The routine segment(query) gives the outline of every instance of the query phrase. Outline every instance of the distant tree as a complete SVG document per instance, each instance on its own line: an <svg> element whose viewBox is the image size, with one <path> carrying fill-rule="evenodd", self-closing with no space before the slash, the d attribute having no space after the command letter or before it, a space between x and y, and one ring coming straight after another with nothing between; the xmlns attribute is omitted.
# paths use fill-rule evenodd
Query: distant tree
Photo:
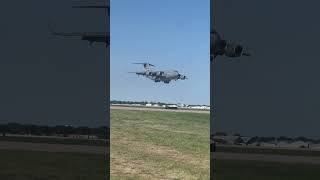
<svg viewBox="0 0 320 180"><path fill-rule="evenodd" d="M276 138L272 137L259 137L258 140L260 142L274 142Z"/></svg>
<svg viewBox="0 0 320 180"><path fill-rule="evenodd" d="M285 136L281 136L276 139L279 141L284 141L288 142L293 141L293 139Z"/></svg>
<svg viewBox="0 0 320 180"><path fill-rule="evenodd" d="M227 136L227 133L223 132L216 132L215 135L218 136Z"/></svg>
<svg viewBox="0 0 320 180"><path fill-rule="evenodd" d="M6 136L7 129L7 125L0 125L0 132L4 138L5 135Z"/></svg>
<svg viewBox="0 0 320 180"><path fill-rule="evenodd" d="M95 128L94 130L94 134L100 139L109 139L110 135L110 131L108 127L106 126L102 126L104 127Z"/></svg>
<svg viewBox="0 0 320 180"><path fill-rule="evenodd" d="M211 134L210 137L210 139L213 139L215 135L213 134Z"/></svg>
<svg viewBox="0 0 320 180"><path fill-rule="evenodd" d="M242 136L238 133L234 133L233 136Z"/></svg>
<svg viewBox="0 0 320 180"><path fill-rule="evenodd" d="M214 139L212 140L218 144L227 144L227 141L223 139L219 139L213 138Z"/></svg>
<svg viewBox="0 0 320 180"><path fill-rule="evenodd" d="M234 144L240 144L244 143L244 140L240 137L239 137L234 140Z"/></svg>
<svg viewBox="0 0 320 180"><path fill-rule="evenodd" d="M255 136L256 137L252 137L248 140L247 144L257 143L259 141L259 137Z"/></svg>
<svg viewBox="0 0 320 180"><path fill-rule="evenodd" d="M309 140L305 137L301 136L298 137L293 139L296 141L301 141L305 142Z"/></svg>

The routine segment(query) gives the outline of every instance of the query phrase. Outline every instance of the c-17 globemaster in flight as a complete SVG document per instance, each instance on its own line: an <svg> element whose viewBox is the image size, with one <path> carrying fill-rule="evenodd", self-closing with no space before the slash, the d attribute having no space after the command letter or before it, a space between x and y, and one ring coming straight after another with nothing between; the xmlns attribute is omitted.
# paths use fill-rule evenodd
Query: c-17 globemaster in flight
<svg viewBox="0 0 320 180"><path fill-rule="evenodd" d="M251 53L250 53L238 42L230 40L226 40L222 39L218 32L214 29L210 31L210 59L211 61L219 55L224 55L228 57L234 57L247 56L251 56Z"/></svg>
<svg viewBox="0 0 320 180"><path fill-rule="evenodd" d="M109 47L110 43L110 33L108 32L56 32L53 27L51 22L50 24L49 22L49 28L51 32L51 34L55 36L72 37L79 37L82 39L80 40L85 40L89 41L90 46L91 45L95 42L101 43L105 43L105 47ZM88 5L84 6L73 6L73 8L103 8L107 9L108 13L109 16L110 14L110 7L105 5Z"/></svg>
<svg viewBox="0 0 320 180"><path fill-rule="evenodd" d="M144 71L136 72L128 72L131 73L135 73L135 74L144 76L154 81L155 82L161 82L161 81L167 84L171 82L169 81L176 80L174 81L181 79L179 80L184 80L188 78L186 76L181 74L176 70L170 70L158 71L152 70L151 71L150 66L154 66L154 65L147 63L132 63L135 64L142 64L144 67Z"/></svg>

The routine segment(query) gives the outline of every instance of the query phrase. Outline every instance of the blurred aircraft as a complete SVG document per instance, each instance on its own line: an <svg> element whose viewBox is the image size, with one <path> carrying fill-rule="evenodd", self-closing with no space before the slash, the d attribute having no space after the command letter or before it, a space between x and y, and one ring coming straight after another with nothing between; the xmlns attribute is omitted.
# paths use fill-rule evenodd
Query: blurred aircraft
<svg viewBox="0 0 320 180"><path fill-rule="evenodd" d="M78 37L82 39L80 40L85 40L89 41L90 46L91 45L95 42L101 43L105 43L105 46L108 47L109 47L110 43L110 37L109 33L105 32L56 32L52 26L52 24L49 24L49 28L52 35L56 36L69 37Z"/></svg>
<svg viewBox="0 0 320 180"><path fill-rule="evenodd" d="M247 56L251 56L251 53L246 49L238 42L231 40L226 40L222 39L219 33L214 29L210 32L210 59L211 61L219 55L226 55L224 56L235 58L233 57Z"/></svg>
<svg viewBox="0 0 320 180"><path fill-rule="evenodd" d="M101 43L105 43L106 48L109 47L110 43L110 33L108 32L56 32L53 27L52 22L49 22L49 27L51 34L55 36L70 37L78 37L82 39L80 40L85 40L89 41L90 46L91 45L95 42ZM103 8L107 9L109 17L110 15L110 6L104 5L81 5L77 6L72 6L72 8Z"/></svg>
<svg viewBox="0 0 320 180"><path fill-rule="evenodd" d="M110 15L110 6L104 5L75 5L71 7L74 8L92 8L93 9L98 8L107 9L108 15L109 17Z"/></svg>

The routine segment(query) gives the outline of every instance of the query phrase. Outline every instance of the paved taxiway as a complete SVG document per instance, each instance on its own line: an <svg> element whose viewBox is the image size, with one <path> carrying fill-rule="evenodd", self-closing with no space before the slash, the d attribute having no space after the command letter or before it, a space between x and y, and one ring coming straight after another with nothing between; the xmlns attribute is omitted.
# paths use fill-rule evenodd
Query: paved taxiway
<svg viewBox="0 0 320 180"><path fill-rule="evenodd" d="M141 111L154 111L171 112L181 112L198 113L204 113L208 114L211 112L207 110L196 110L180 109L169 109L159 108L155 108L149 107L151 108L145 107L139 107L131 106L133 107L125 106L110 106L111 111L113 109L134 110Z"/></svg>
<svg viewBox="0 0 320 180"><path fill-rule="evenodd" d="M260 161L271 162L290 163L296 163L315 164L320 165L320 157L310 156L300 156L284 155L280 155L262 154L258 154L238 153L234 153L216 152L211 152L211 159L217 159L236 160L251 160Z"/></svg>
<svg viewBox="0 0 320 180"><path fill-rule="evenodd" d="M97 146L77 145L57 144L38 143L22 142L1 141L0 142L0 150L19 150L36 151L57 152L67 152L80 153L101 154L107 154L108 152L108 148L103 146Z"/></svg>

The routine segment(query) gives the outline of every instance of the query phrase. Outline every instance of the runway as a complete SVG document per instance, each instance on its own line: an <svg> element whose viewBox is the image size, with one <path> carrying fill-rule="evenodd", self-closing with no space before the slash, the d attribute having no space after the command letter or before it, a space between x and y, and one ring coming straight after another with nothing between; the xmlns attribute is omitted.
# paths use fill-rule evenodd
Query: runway
<svg viewBox="0 0 320 180"><path fill-rule="evenodd" d="M149 107L151 108L145 107L141 107L135 106L129 107L131 106L110 106L111 111L113 109L131 110L142 111L152 111L169 112L179 112L196 113L201 113L210 114L210 111L206 110L197 110L181 109L171 109L157 108Z"/></svg>
<svg viewBox="0 0 320 180"><path fill-rule="evenodd" d="M76 145L58 144L37 143L21 142L1 141L0 142L0 150L17 150L36 151L57 152L79 153L83 153L96 154L106 155L108 153L108 149L107 147L99 146Z"/></svg>
<svg viewBox="0 0 320 180"><path fill-rule="evenodd" d="M310 156L300 156L284 155L280 155L262 154L258 154L238 153L234 153L216 152L211 152L211 160L217 159L217 160L221 159L232 160L246 160L261 161L270 162L289 163L294 163L313 164L320 165L320 157Z"/></svg>

